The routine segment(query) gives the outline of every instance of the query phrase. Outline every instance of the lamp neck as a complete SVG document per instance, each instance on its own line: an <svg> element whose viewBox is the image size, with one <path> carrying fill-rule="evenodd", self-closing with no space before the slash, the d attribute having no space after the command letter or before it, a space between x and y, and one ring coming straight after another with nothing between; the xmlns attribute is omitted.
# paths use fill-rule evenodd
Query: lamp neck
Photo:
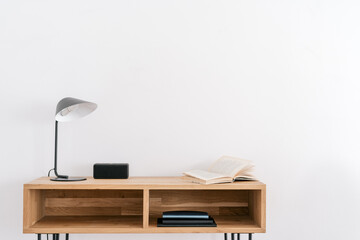
<svg viewBox="0 0 360 240"><path fill-rule="evenodd" d="M54 163L54 172L57 177L58 177L57 168L57 149L58 133L58 122L59 121L55 120L55 148Z"/></svg>
<svg viewBox="0 0 360 240"><path fill-rule="evenodd" d="M59 121L55 120L55 146L54 163L54 172L56 176L56 177L61 178L68 178L68 176L64 175L59 175L57 171L57 153L58 137L58 122Z"/></svg>

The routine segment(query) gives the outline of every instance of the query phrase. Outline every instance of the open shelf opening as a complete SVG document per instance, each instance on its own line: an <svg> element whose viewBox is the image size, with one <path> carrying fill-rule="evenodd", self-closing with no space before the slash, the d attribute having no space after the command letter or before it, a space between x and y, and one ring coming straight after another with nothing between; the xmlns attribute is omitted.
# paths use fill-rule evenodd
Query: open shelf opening
<svg viewBox="0 0 360 240"><path fill-rule="evenodd" d="M149 227L157 227L157 218L161 217L163 212L168 211L175 211L179 210L184 211L202 211L206 212L214 218L218 228L258 228L260 225L260 214L261 210L258 204L260 202L261 198L260 190L150 190Z"/></svg>
<svg viewBox="0 0 360 240"><path fill-rule="evenodd" d="M38 212L32 222L31 227L36 228L98 228L142 228L143 220L143 190L58 190L31 190L33 196L39 200L33 202L38 206L33 206Z"/></svg>

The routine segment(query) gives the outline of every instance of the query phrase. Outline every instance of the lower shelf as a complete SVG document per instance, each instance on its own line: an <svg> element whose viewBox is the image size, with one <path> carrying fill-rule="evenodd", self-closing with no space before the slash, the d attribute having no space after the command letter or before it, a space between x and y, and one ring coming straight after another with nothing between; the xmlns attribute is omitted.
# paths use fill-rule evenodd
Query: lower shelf
<svg viewBox="0 0 360 240"><path fill-rule="evenodd" d="M28 229L23 231L29 233L118 233L137 232L141 232L143 228L143 221L142 216L45 216L33 225Z"/></svg>
<svg viewBox="0 0 360 240"><path fill-rule="evenodd" d="M231 232L238 233L258 233L265 232L265 230L260 228L249 216L212 216L217 224L217 227L157 227L157 217L150 218L149 227L149 232L160 233L227 233Z"/></svg>
<svg viewBox="0 0 360 240"><path fill-rule="evenodd" d="M217 227L157 227L157 217L150 217L149 226L144 228L142 216L45 216L29 228L24 229L24 233L227 233L231 232L238 233L262 233L266 230L261 228L248 216L213 216L217 224Z"/></svg>

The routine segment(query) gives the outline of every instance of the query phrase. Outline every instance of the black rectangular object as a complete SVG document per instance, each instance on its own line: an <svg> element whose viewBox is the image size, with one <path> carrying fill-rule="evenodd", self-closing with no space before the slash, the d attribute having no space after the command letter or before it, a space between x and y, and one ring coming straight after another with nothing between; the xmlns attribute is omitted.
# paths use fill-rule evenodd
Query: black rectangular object
<svg viewBox="0 0 360 240"><path fill-rule="evenodd" d="M177 218L177 219L181 218L185 218L208 219L209 217L208 213L207 212L195 211L166 211L168 212L163 212L162 216L164 219L167 218Z"/></svg>
<svg viewBox="0 0 360 240"><path fill-rule="evenodd" d="M95 163L93 167L93 175L94 179L127 179L129 176L129 165L126 163Z"/></svg>
<svg viewBox="0 0 360 240"><path fill-rule="evenodd" d="M189 222L183 221L184 219L179 220L179 222L168 223L162 222L165 220L162 218L158 218L157 222L157 226L160 227L217 227L217 225L213 219L213 218L210 217L209 219L197 219L197 222L194 222L194 218L193 220L192 218L193 222ZM212 221L209 222L210 218Z"/></svg>
<svg viewBox="0 0 360 240"><path fill-rule="evenodd" d="M162 218L162 223L165 224L213 224L214 222L214 221L211 217L207 219L188 219L180 218L182 219L166 218Z"/></svg>

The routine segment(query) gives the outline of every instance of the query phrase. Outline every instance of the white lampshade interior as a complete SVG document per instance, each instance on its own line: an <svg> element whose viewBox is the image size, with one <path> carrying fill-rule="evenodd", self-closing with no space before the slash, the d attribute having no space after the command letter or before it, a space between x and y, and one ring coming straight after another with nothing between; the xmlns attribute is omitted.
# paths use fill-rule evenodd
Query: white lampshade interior
<svg viewBox="0 0 360 240"><path fill-rule="evenodd" d="M72 121L83 117L89 114L94 111L97 107L98 106L94 103L88 102L83 102L85 103L81 103L69 106L63 109L56 114L55 118L57 121L64 122Z"/></svg>

